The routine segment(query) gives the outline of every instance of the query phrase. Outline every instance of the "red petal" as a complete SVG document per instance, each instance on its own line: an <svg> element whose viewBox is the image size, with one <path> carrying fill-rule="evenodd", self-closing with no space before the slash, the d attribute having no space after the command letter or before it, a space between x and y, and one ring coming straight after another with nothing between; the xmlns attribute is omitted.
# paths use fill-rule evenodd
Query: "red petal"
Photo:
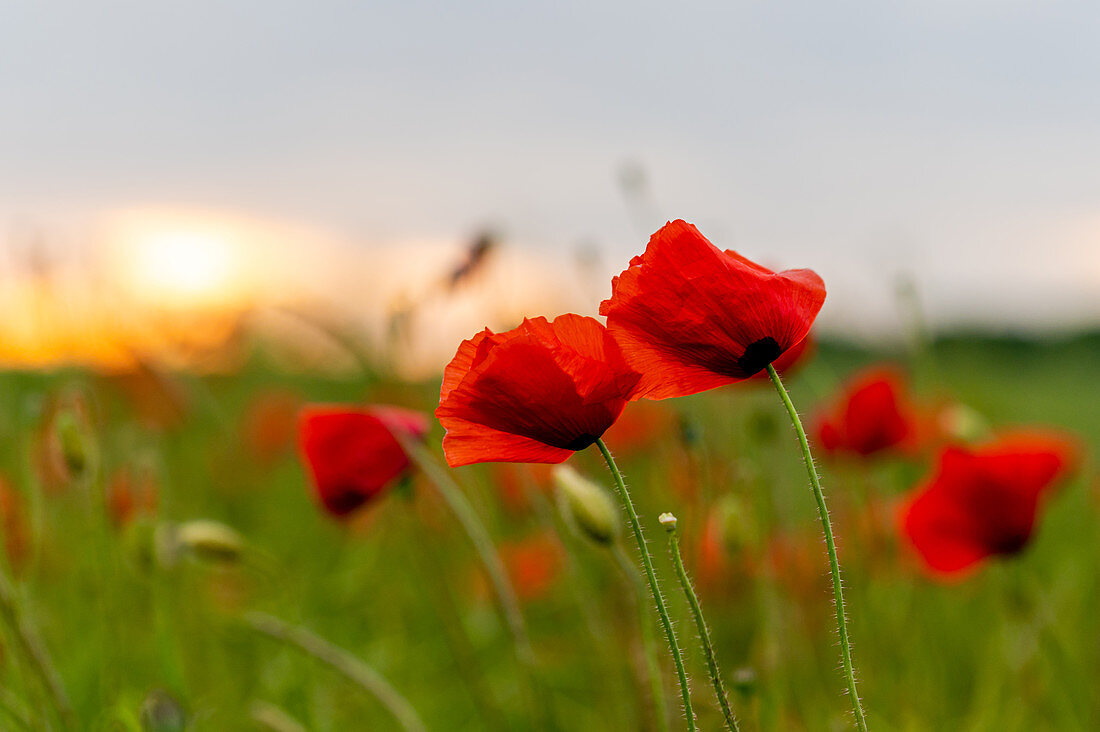
<svg viewBox="0 0 1100 732"><path fill-rule="evenodd" d="M487 461L561 462L573 451L590 445L617 419L639 378L626 364L617 344L598 321L571 314L561 316L551 323L542 318L527 320L516 329L502 334L482 333L480 337L463 343L447 371L436 414L448 433L444 446L450 465Z"/></svg>
<svg viewBox="0 0 1100 732"><path fill-rule="evenodd" d="M820 277L808 269L774 273L737 254L719 251L689 223L674 220L653 235L644 254L631 261L631 266L613 280L613 295L600 306L631 367L643 374L637 396L658 399L694 393L752 376L804 339L824 300L826 291Z"/></svg>
<svg viewBox="0 0 1100 732"><path fill-rule="evenodd" d="M974 450L949 446L941 453L933 479L911 499L904 521L904 529L915 547L932 569L943 572L959 571L988 556L1015 554L1026 545L1033 532L1042 496L1069 467L1075 455L1071 443L1061 438L1011 435Z"/></svg>
<svg viewBox="0 0 1100 732"><path fill-rule="evenodd" d="M341 406L312 406L302 410L299 421L299 437L300 447L310 473L317 496L326 510L337 516L345 516L383 492L411 467L408 458L391 432L392 425L398 424L413 434L423 433L427 426L425 417L394 407L384 407L376 410Z"/></svg>

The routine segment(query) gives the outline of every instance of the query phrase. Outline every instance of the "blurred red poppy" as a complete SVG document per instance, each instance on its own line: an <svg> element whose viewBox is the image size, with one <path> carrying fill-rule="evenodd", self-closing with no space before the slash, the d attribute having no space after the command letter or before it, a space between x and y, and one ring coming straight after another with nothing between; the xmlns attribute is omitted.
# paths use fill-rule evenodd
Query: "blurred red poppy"
<svg viewBox="0 0 1100 732"><path fill-rule="evenodd" d="M615 423L604 436L604 440L612 451L618 454L627 454L649 449L665 435L673 430L677 422L677 414L660 403L642 401L629 405Z"/></svg>
<svg viewBox="0 0 1100 732"><path fill-rule="evenodd" d="M496 335L487 329L463 343L445 370L437 416L447 432L443 444L448 463L453 467L481 462L559 463L595 442L616 421L641 376L628 367L618 346L602 324L591 318L568 314L549 322L544 318L527 319L517 329Z"/></svg>
<svg viewBox="0 0 1100 732"><path fill-rule="evenodd" d="M294 445L298 414L302 406L302 399L292 391L271 389L260 394L248 405L241 427L241 438L250 455L262 464L268 465L292 450Z"/></svg>
<svg viewBox="0 0 1100 732"><path fill-rule="evenodd" d="M106 498L106 506L108 515L115 527L122 527L141 516L155 516L159 502L159 491L155 476L149 468L136 469L127 467L116 471L107 485Z"/></svg>
<svg viewBox="0 0 1100 732"><path fill-rule="evenodd" d="M629 364L643 375L634 398L662 399L695 393L752 377L804 340L826 296L821 278L811 270L791 270L775 273L733 252L716 249L694 226L679 219L669 223L653 235L644 253L631 260L629 268L613 279L611 298L602 302L600 312L607 317L608 328L620 342Z"/></svg>
<svg viewBox="0 0 1100 732"><path fill-rule="evenodd" d="M6 553L9 565L13 571L20 573L30 556L31 548L31 531L23 495L4 477L0 476L0 528L3 532L3 546Z"/></svg>
<svg viewBox="0 0 1100 732"><path fill-rule="evenodd" d="M891 368L876 367L860 373L850 380L831 408L817 419L816 426L818 441L823 450L830 453L847 453L866 457L893 448L902 446L913 438L916 432L916 414L909 400L902 375Z"/></svg>
<svg viewBox="0 0 1100 732"><path fill-rule="evenodd" d="M560 545L550 534L540 534L515 542L503 543L500 548L501 557L517 595L523 601L533 600L545 596L559 576L562 568L562 550Z"/></svg>
<svg viewBox="0 0 1100 732"><path fill-rule="evenodd" d="M429 427L428 419L424 414L395 407L377 406L365 408L334 405L306 407L299 417L299 437L300 449L312 476L314 488L321 503L330 514L342 518L383 492L410 470L410 460L391 431L399 429L417 439L423 438Z"/></svg>
<svg viewBox="0 0 1100 732"><path fill-rule="evenodd" d="M944 448L932 478L912 496L902 513L902 529L929 568L937 572L947 574L961 572L992 555L1014 555L1024 548L1033 533L1037 512L1047 492L1076 462L1077 449L1071 442L1059 436L1022 433L1003 437L974 450L957 447Z"/></svg>
<svg viewBox="0 0 1100 732"><path fill-rule="evenodd" d="M551 485L551 466L543 464L522 465L518 464L500 463L493 466L492 474L497 493L504 508L514 516L529 512L532 507L531 499L534 492L548 493Z"/></svg>

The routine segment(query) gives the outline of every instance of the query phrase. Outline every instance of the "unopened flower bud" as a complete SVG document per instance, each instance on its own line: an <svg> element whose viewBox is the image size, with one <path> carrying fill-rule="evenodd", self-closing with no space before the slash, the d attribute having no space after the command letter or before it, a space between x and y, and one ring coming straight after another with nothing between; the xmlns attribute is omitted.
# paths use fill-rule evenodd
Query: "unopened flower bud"
<svg viewBox="0 0 1100 732"><path fill-rule="evenodd" d="M979 441L989 436L990 430L990 425L984 416L976 410L964 404L955 403L945 408L939 414L939 424L941 429L949 438L966 442Z"/></svg>
<svg viewBox="0 0 1100 732"><path fill-rule="evenodd" d="M746 697L750 697L754 695L757 689L758 683L758 678L755 670L750 667L742 667L735 670L732 676L732 688Z"/></svg>
<svg viewBox="0 0 1100 732"><path fill-rule="evenodd" d="M174 543L180 552L185 552L198 559L214 563L234 563L239 560L245 548L245 541L237 531L226 525L212 520L201 519L192 521L180 525L174 529Z"/></svg>
<svg viewBox="0 0 1100 732"><path fill-rule="evenodd" d="M142 704L140 715L142 729L146 732L183 732L186 728L187 722L185 713L180 703L168 693L162 690L154 690L147 696Z"/></svg>
<svg viewBox="0 0 1100 732"><path fill-rule="evenodd" d="M82 476L89 465L91 450L91 438L84 426L80 422L75 414L69 411L64 411L57 415L54 422L54 429L61 455L70 476L76 478Z"/></svg>
<svg viewBox="0 0 1100 732"><path fill-rule="evenodd" d="M620 524L619 514L613 501L604 488L598 484L586 478L569 466L559 465L553 469L552 473L557 492L560 510L579 531L598 544L610 545L618 538Z"/></svg>
<svg viewBox="0 0 1100 732"><path fill-rule="evenodd" d="M714 518L722 544L729 553L735 554L743 549L756 543L756 528L750 512L741 498L733 494L726 494L716 503Z"/></svg>
<svg viewBox="0 0 1100 732"><path fill-rule="evenodd" d="M677 518L671 512L664 512L659 515L658 520L660 524L666 528L670 532L675 530L677 525Z"/></svg>

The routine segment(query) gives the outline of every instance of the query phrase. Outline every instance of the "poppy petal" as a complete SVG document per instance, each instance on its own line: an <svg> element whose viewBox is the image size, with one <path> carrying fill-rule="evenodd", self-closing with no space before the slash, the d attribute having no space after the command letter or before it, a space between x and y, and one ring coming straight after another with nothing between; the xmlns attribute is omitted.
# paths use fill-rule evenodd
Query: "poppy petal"
<svg viewBox="0 0 1100 732"><path fill-rule="evenodd" d="M643 375L635 398L661 399L694 393L753 376L804 339L825 298L825 287L819 276L810 270L793 270L775 273L735 253L718 250L692 225L677 219L654 234L642 256L632 259L629 268L613 279L611 298L601 304L600 312L607 317L608 326L622 346L627 362Z"/></svg>
<svg viewBox="0 0 1100 732"><path fill-rule="evenodd" d="M543 318L526 319L517 329L496 335L487 330L462 344L445 373L437 416L448 433L443 446L449 463L454 466L486 461L558 463L596 441L618 417L640 378L627 364L616 342L598 321L569 313L550 322Z"/></svg>

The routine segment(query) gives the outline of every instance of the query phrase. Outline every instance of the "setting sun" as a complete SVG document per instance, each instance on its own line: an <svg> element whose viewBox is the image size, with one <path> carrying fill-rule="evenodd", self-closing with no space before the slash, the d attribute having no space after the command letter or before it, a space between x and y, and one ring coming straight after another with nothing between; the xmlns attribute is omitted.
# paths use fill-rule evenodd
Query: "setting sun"
<svg viewBox="0 0 1100 732"><path fill-rule="evenodd" d="M183 308L223 308L241 304L248 299L248 283L245 274L244 235L233 222L209 216L164 213L160 214L137 214L125 217L109 230L110 249L113 255L113 268L121 280L120 284L128 294L145 304L168 309Z"/></svg>
<svg viewBox="0 0 1100 732"><path fill-rule="evenodd" d="M171 300L202 301L217 297L231 287L235 272L235 264L231 241L221 234L201 231L172 231L153 235L138 246L132 268L140 283L152 293Z"/></svg>

